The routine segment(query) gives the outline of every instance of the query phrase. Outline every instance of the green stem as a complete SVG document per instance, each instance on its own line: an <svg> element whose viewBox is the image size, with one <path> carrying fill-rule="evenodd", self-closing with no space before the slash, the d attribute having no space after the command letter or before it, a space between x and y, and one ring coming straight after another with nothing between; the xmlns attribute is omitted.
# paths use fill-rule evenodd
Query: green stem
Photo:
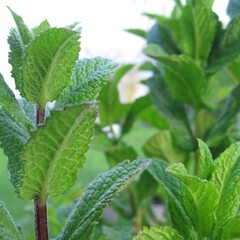
<svg viewBox="0 0 240 240"><path fill-rule="evenodd" d="M47 206L46 202L42 202L39 197L40 196L36 196L34 200L35 219L35 229L36 239L39 240L48 240L48 234L47 215ZM44 123L45 115L45 109L38 106L37 108L36 125L38 126Z"/></svg>

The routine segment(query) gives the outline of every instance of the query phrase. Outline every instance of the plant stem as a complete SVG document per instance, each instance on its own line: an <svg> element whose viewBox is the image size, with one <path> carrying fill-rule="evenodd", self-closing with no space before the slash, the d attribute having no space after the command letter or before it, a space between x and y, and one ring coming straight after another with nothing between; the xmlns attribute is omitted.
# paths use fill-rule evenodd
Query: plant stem
<svg viewBox="0 0 240 240"><path fill-rule="evenodd" d="M36 196L34 200L35 219L35 231L36 239L39 240L48 240L48 234L47 215L47 206L46 202L41 202L39 198L39 196ZM45 109L38 106L37 108L36 125L38 126L44 123L45 115Z"/></svg>

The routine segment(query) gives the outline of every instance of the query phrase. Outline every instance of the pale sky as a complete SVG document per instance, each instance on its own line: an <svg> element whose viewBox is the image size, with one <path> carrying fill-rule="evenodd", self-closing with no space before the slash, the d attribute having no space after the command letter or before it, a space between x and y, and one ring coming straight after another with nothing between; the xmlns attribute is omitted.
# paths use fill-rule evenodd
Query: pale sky
<svg viewBox="0 0 240 240"><path fill-rule="evenodd" d="M138 63L142 61L143 56L141 52L144 45L144 41L123 31L123 29L132 28L140 28L147 29L151 26L152 22L140 14L144 12L148 12L168 15L171 11L173 4L173 0L66 0L40 0L36 1L32 0L0 0L0 13L1 19L0 30L0 44L1 48L0 67L0 71L13 90L14 84L10 76L11 67L8 63L8 49L7 38L10 28L14 26L13 20L6 6L10 6L15 12L22 16L28 26L33 27L37 25L44 19L48 19L51 25L60 27L68 25L76 21L80 21L82 25L81 50L80 57L88 57L99 56L111 58L120 63L127 62ZM225 11L228 0L215 0L214 7L214 11L218 13L224 22L228 21Z"/></svg>

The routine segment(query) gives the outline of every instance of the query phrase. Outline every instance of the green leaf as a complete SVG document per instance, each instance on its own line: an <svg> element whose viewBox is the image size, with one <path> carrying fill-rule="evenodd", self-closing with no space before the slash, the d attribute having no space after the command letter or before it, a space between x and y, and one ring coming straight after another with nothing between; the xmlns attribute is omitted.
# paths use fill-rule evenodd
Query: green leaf
<svg viewBox="0 0 240 240"><path fill-rule="evenodd" d="M179 233L187 239L190 239L191 229L193 227L190 219L184 207L183 202L184 204L182 193L184 186L184 184L179 180L173 176L169 175L166 171L168 164L164 161L155 159L149 167L148 170L152 175L155 179L166 192L168 195L168 209L170 213L170 216L173 227L177 229Z"/></svg>
<svg viewBox="0 0 240 240"><path fill-rule="evenodd" d="M235 18L234 17L239 15L240 13L240 2L237 0L229 0L229 2L227 8L227 13L231 18Z"/></svg>
<svg viewBox="0 0 240 240"><path fill-rule="evenodd" d="M84 159L85 159L84 155L88 149L89 143L92 137L93 133L94 122L96 117L96 109L95 105L89 104L81 104L83 105L69 106L64 110L53 111L47 120L46 124L40 127L33 135L26 147L22 155L22 158L24 166L24 171L22 175L22 184L19 190L20 197L26 199L33 199L37 194L43 202L46 200L47 196L57 196L63 193L71 187L76 180L78 171L83 167Z"/></svg>
<svg viewBox="0 0 240 240"><path fill-rule="evenodd" d="M179 162L185 160L186 156L186 152L184 151L174 144L171 134L168 130L162 131L161 132L154 135L144 144L143 149L147 157L155 157L166 160L168 163Z"/></svg>
<svg viewBox="0 0 240 240"><path fill-rule="evenodd" d="M3 240L23 240L22 234L20 232L14 221L6 208L2 202L0 202L0 239Z"/></svg>
<svg viewBox="0 0 240 240"><path fill-rule="evenodd" d="M216 185L218 194L217 203L216 216L215 235L229 219L236 216L239 205L240 197L240 183L239 179L240 175L240 142L233 144L219 156L212 175L211 181Z"/></svg>
<svg viewBox="0 0 240 240"><path fill-rule="evenodd" d="M63 106L67 104L79 103L89 101L98 98L100 92L103 86L106 85L117 65L110 60L97 57L98 58L78 60L72 72L72 85L65 89L56 106Z"/></svg>
<svg viewBox="0 0 240 240"><path fill-rule="evenodd" d="M130 33L137 36L145 39L146 37L146 31L141 29L126 29L126 32Z"/></svg>
<svg viewBox="0 0 240 240"><path fill-rule="evenodd" d="M26 58L23 71L23 86L26 99L31 102L37 103L41 106L45 106L48 101L56 100L66 86L70 85L71 74L71 70L74 66L76 60L77 60L80 47L79 46L79 34L75 31L59 28L53 28L47 30L29 44L26 49Z"/></svg>
<svg viewBox="0 0 240 240"><path fill-rule="evenodd" d="M125 146L118 145L107 149L105 153L107 157L108 161L112 167L113 166L114 166L121 162L125 160L131 160L131 161L137 158L137 154L133 147L129 146Z"/></svg>
<svg viewBox="0 0 240 240"><path fill-rule="evenodd" d="M199 152L200 162L199 176L200 178L209 180L211 176L214 166L214 164L212 156L210 151L207 145L200 139L198 139Z"/></svg>
<svg viewBox="0 0 240 240"><path fill-rule="evenodd" d="M26 117L20 106L15 98L14 94L13 93L4 80L2 75L0 73L0 93L1 91L0 100L0 106L4 112L15 117L16 117L17 121L19 121L25 124L27 125L25 126L31 126L30 120Z"/></svg>
<svg viewBox="0 0 240 240"><path fill-rule="evenodd" d="M150 56L155 58L162 63L165 70L165 80L174 98L178 101L191 104L195 107L198 108L205 105L205 97L204 95L206 90L207 82L204 75L203 71L192 59L188 57L183 55L179 56L163 56L160 51L156 51L157 49L156 45L151 44L145 49L145 53Z"/></svg>
<svg viewBox="0 0 240 240"><path fill-rule="evenodd" d="M207 73L214 73L218 70L232 63L239 56L240 52L239 46L240 42L240 16L237 16L231 20L226 29L223 33L220 41L217 47L215 47L210 60L209 65L207 69Z"/></svg>
<svg viewBox="0 0 240 240"><path fill-rule="evenodd" d="M47 30L51 28L51 27L48 21L46 20L45 20L39 24L39 26L33 28L32 31L34 36L37 37L41 34Z"/></svg>
<svg viewBox="0 0 240 240"><path fill-rule="evenodd" d="M192 57L193 59L201 61L203 63L205 63L211 49L215 34L217 21L212 11L212 1L199 0L197 1L187 1L187 4L181 8L181 15L175 19L171 29L176 41L183 53L187 55Z"/></svg>
<svg viewBox="0 0 240 240"><path fill-rule="evenodd" d="M154 227L148 228L144 227L143 230L140 231L136 237L134 237L134 240L184 240L184 238L178 234L176 230L170 227L166 226L162 227Z"/></svg>
<svg viewBox="0 0 240 240"><path fill-rule="evenodd" d="M240 63L240 56L238 57L237 57L235 61L227 67L227 70L229 74L231 79L236 83L240 83L240 67L239 69Z"/></svg>
<svg viewBox="0 0 240 240"><path fill-rule="evenodd" d="M191 176L187 174L187 171L182 163L176 163L167 168L167 172L175 176L185 183L185 187L183 191L183 203L186 210L187 214L190 218L200 239L211 236L211 234L215 219L215 210L217 206L217 193L216 186L211 182L206 181L199 178L195 176Z"/></svg>
<svg viewBox="0 0 240 240"><path fill-rule="evenodd" d="M16 189L17 189L21 182L21 178L20 173L22 169L23 165L22 161L20 157L24 146L27 142L30 136L30 135L26 127L19 122L12 116L8 114L1 110L0 111L0 145L3 149L6 156L8 156L8 168L10 172L10 179Z"/></svg>
<svg viewBox="0 0 240 240"><path fill-rule="evenodd" d="M222 232L222 238L225 240L235 240L240 239L240 218L239 216L234 218L229 219L225 225L224 226Z"/></svg>
<svg viewBox="0 0 240 240"><path fill-rule="evenodd" d="M151 161L147 159L138 159L130 163L128 161L121 163L109 171L105 173L100 174L86 189L84 194L78 201L75 208L71 214L70 214L66 224L61 233L57 239L60 240L78 240L76 239L86 240L90 239L94 229L96 225L99 221L102 215L104 209L121 190L126 187L127 184L139 174L149 165Z"/></svg>
<svg viewBox="0 0 240 240"><path fill-rule="evenodd" d="M150 89L150 95L152 98L153 103L165 118L167 122L173 138L175 144L183 149L187 150L191 150L195 149L195 142L193 136L192 130L191 130L186 110L182 104L180 104L173 99L161 75L155 73L153 77L149 79L146 83Z"/></svg>
<svg viewBox="0 0 240 240"><path fill-rule="evenodd" d="M207 137L207 141L209 145L217 144L226 136L227 130L231 127L234 120L240 109L240 86L237 86L231 93L229 97L227 99L223 107L220 112L219 116L217 118L215 126L214 126Z"/></svg>
<svg viewBox="0 0 240 240"><path fill-rule="evenodd" d="M167 26L159 22L158 22L154 24L147 34L147 38L146 36L147 42L149 44L156 44L160 46L166 53L171 54L179 54L180 52L175 42L172 37L170 30Z"/></svg>
<svg viewBox="0 0 240 240"><path fill-rule="evenodd" d="M11 9L9 6L8 9L9 9L16 24L18 32L19 32L21 39L21 40L24 45L28 45L33 39L33 36L31 32L25 24L22 18L18 15L12 10Z"/></svg>

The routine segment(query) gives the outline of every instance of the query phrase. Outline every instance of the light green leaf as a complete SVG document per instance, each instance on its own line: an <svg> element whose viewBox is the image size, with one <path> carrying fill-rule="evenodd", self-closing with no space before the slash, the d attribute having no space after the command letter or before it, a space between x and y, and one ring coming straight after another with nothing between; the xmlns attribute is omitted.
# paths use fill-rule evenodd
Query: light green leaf
<svg viewBox="0 0 240 240"><path fill-rule="evenodd" d="M154 135L144 144L143 149L147 157L155 157L166 160L168 163L179 162L185 160L186 156L186 152L184 151L174 144L171 134L168 129Z"/></svg>
<svg viewBox="0 0 240 240"><path fill-rule="evenodd" d="M8 156L8 168L10 172L10 179L16 189L17 189L21 182L21 178L20 173L22 169L23 166L22 161L20 157L24 146L27 142L30 136L30 135L26 127L19 122L12 116L10 115L5 113L4 111L0 110L0 145L3 149L6 156Z"/></svg>
<svg viewBox="0 0 240 240"><path fill-rule="evenodd" d="M57 239L60 240L86 240L90 239L94 229L96 225L99 221L102 215L104 209L121 190L126 187L126 185L146 168L150 164L151 160L147 159L138 159L130 163L127 161L121 163L109 171L105 173L100 174L86 189L84 194L78 201L75 208L71 214L70 214L66 224L61 233Z"/></svg>
<svg viewBox="0 0 240 240"><path fill-rule="evenodd" d="M225 240L239 240L240 238L240 218L239 216L234 218L229 219L225 225L223 227L222 234L222 238Z"/></svg>
<svg viewBox="0 0 240 240"><path fill-rule="evenodd" d="M48 21L46 20L42 21L39 25L39 26L33 28L32 31L34 36L36 37L38 36L50 28L51 28L51 27Z"/></svg>
<svg viewBox="0 0 240 240"><path fill-rule="evenodd" d="M4 112L17 118L16 119L16 120L21 122L27 126L31 127L31 123L30 121L25 115L17 101L13 93L4 80L2 75L0 73L0 106Z"/></svg>
<svg viewBox="0 0 240 240"><path fill-rule="evenodd" d="M98 58L78 60L72 72L72 86L65 89L56 106L56 107L63 106L67 104L79 103L88 101L93 100L97 98L103 86L106 85L117 65L110 60L97 57Z"/></svg>
<svg viewBox="0 0 240 240"><path fill-rule="evenodd" d="M211 182L206 181L199 178L195 176L191 176L187 174L187 171L182 163L176 163L167 168L167 172L175 176L181 180L186 186L183 191L183 203L186 210L187 214L190 218L200 239L211 236L211 234L215 219L215 210L217 206L217 193L216 186Z"/></svg>
<svg viewBox="0 0 240 240"><path fill-rule="evenodd" d="M144 227L143 230L140 231L136 237L134 237L134 240L184 240L184 238L178 234L176 230L170 227L166 226L162 227L154 227L148 228Z"/></svg>
<svg viewBox="0 0 240 240"><path fill-rule="evenodd" d="M212 1L200 0L196 1L187 1L187 4L181 8L181 15L175 19L171 29L176 41L183 53L195 59L200 61L204 64L208 56L211 49L215 34L217 21L212 10Z"/></svg>
<svg viewBox="0 0 240 240"><path fill-rule="evenodd" d="M37 103L41 106L45 106L48 101L56 100L66 86L70 85L71 74L71 70L74 66L76 60L77 60L80 47L79 46L79 34L74 31L61 28L53 28L45 31L28 45L26 49L26 58L23 71L23 85L25 96L28 101Z"/></svg>
<svg viewBox="0 0 240 240"><path fill-rule="evenodd" d="M193 227L191 221L191 220L187 214L183 204L184 204L182 193L184 188L184 184L179 180L175 177L170 175L166 172L168 165L165 161L155 159L149 167L148 170L150 173L160 185L166 192L168 195L168 209L170 213L170 216L173 227L177 229L177 230L181 235L187 239L190 239L191 230Z"/></svg>
<svg viewBox="0 0 240 240"><path fill-rule="evenodd" d="M207 85L207 82L203 71L192 59L187 56L182 55L178 56L163 56L160 50L155 44L151 44L145 49L145 53L150 56L153 57L162 63L165 70L165 80L174 98L180 102L187 103L191 104L197 108L199 108L205 104L205 93Z"/></svg>
<svg viewBox="0 0 240 240"><path fill-rule="evenodd" d="M0 202L0 239L3 240L23 240L22 234L20 232L18 228L14 222L10 214L2 202Z"/></svg>
<svg viewBox="0 0 240 240"><path fill-rule="evenodd" d="M24 167L24 171L22 175L22 184L19 189L20 197L27 199L33 199L37 194L44 203L48 195L53 196L57 196L63 193L71 187L76 180L78 171L82 168L85 159L84 155L88 149L89 143L92 137L93 133L94 122L96 117L96 109L95 105L89 104L81 104L83 105L69 106L64 110L53 111L47 120L46 124L40 127L33 135L26 147L22 155Z"/></svg>
<svg viewBox="0 0 240 240"><path fill-rule="evenodd" d="M210 151L207 145L200 139L198 139L199 152L200 162L199 177L203 179L210 179L213 170L214 164L213 159Z"/></svg>
<svg viewBox="0 0 240 240"><path fill-rule="evenodd" d="M231 218L236 216L239 205L240 197L240 180L239 182L240 174L240 142L233 144L219 156L212 175L211 181L216 185L218 194L217 202L216 217L217 223L216 221L215 232L216 234L222 226Z"/></svg>
<svg viewBox="0 0 240 240"><path fill-rule="evenodd" d="M126 32L130 33L134 35L145 39L146 37L146 31L141 29L126 29Z"/></svg>

